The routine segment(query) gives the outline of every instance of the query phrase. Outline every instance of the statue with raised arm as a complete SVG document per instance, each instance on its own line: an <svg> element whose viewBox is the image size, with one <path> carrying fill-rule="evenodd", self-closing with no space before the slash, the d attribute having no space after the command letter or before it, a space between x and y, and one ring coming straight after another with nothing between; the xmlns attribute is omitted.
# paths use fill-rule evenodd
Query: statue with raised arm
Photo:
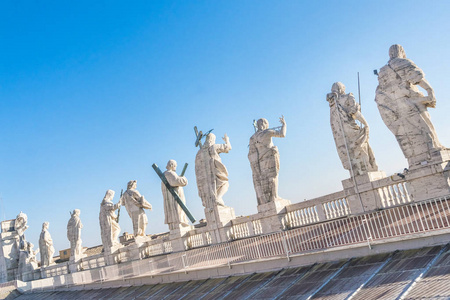
<svg viewBox="0 0 450 300"><path fill-rule="evenodd" d="M436 101L433 89L425 78L424 72L412 61L406 58L405 51L401 45L392 45L389 50L390 59L386 65L380 69L378 78L379 84L376 90L376 96L375 100L382 118L386 125L395 136L402 150L404 155L408 160L410 167L425 160L430 160L432 156L431 152L444 149L438 139L427 108L435 108ZM427 92L427 96L420 92L417 86L421 87Z"/></svg>
<svg viewBox="0 0 450 300"><path fill-rule="evenodd" d="M124 193L121 200L122 204L126 207L127 212L132 220L134 236L136 237L141 236L145 236L145 232L148 222L144 209L148 209L151 210L152 208L151 204L136 190L137 184L137 180L133 180L128 182L127 189Z"/></svg>
<svg viewBox="0 0 450 300"><path fill-rule="evenodd" d="M53 264L53 256L55 252L55 250L53 246L53 241L49 232L48 231L49 226L49 222L44 222L42 226L42 230L40 236L39 243L39 247L41 259L41 267L46 267Z"/></svg>
<svg viewBox="0 0 450 300"><path fill-rule="evenodd" d="M19 239L17 246L17 249L20 250L24 249L26 245L25 246L26 241L24 232L28 229L27 220L27 216L24 212L20 212L17 216L14 223L14 230L17 232Z"/></svg>
<svg viewBox="0 0 450 300"><path fill-rule="evenodd" d="M84 256L82 246L81 234L81 230L83 227L80 217L80 209L76 209L71 213L71 217L67 225L67 237L70 243L71 254L70 259L76 261Z"/></svg>
<svg viewBox="0 0 450 300"><path fill-rule="evenodd" d="M227 153L232 149L228 136L225 134L223 138L225 144L215 144L216 137L213 133L209 133L206 137L205 143L201 147L197 153L195 161L195 171L199 195L205 208L211 208L217 205L225 206L223 199L224 194L228 191L229 186L228 177L228 172L219 155L221 153Z"/></svg>
<svg viewBox="0 0 450 300"><path fill-rule="evenodd" d="M272 144L272 137L277 137L284 138L286 135L286 123L283 116L280 119L281 127L273 129L269 129L269 124L267 120L262 118L257 121L257 130L250 139L249 150L248 156L251 166L254 185L257 197L258 205L260 205L280 199L278 195L278 177L280 162L278 148Z"/></svg>
<svg viewBox="0 0 450 300"><path fill-rule="evenodd" d="M117 204L113 204L112 200L113 200L115 193L113 190L107 190L107 191L101 203L100 208L99 219L101 232L101 236L104 249L108 251L114 246L119 245L118 238L120 231L120 227L117 221L117 216L115 212L121 205L121 199Z"/></svg>
<svg viewBox="0 0 450 300"><path fill-rule="evenodd" d="M169 229L172 230L179 229L180 225L185 227L189 226L186 214L181 207L176 201L163 182L161 182L161 190L163 195L164 203L164 207L165 219L164 223L169 225ZM184 176L180 176L176 173L177 163L175 160L169 160L166 167L166 171L163 173L169 184L174 190L178 195L181 201L185 204L186 202L183 187L188 184L188 180Z"/></svg>
<svg viewBox="0 0 450 300"><path fill-rule="evenodd" d="M337 82L332 85L331 93L327 94L327 98L330 108L330 122L338 154L344 168L350 171L351 176L362 175L371 172L378 171L378 169L373 152L369 144L369 127L364 117L361 113L360 106L356 101L352 93L346 94L344 84ZM364 127L360 127L356 122L357 119Z"/></svg>

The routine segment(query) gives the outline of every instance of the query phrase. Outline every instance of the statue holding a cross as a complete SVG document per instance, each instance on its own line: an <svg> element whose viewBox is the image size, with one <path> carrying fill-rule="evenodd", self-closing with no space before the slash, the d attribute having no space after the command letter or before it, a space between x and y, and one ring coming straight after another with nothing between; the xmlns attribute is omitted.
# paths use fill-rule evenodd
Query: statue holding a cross
<svg viewBox="0 0 450 300"><path fill-rule="evenodd" d="M187 227L189 226L186 213L183 211L182 207L178 204L169 190L166 186L164 182L161 183L161 188L164 200L165 224L168 224L171 231L174 230L179 229L179 226L183 227ZM169 160L166 167L167 170L163 173L166 179L169 184L177 194L182 202L185 204L186 202L184 194L183 187L187 185L188 181L184 175L179 176L176 172L177 164L176 160Z"/></svg>
<svg viewBox="0 0 450 300"><path fill-rule="evenodd" d="M215 144L216 136L211 132L206 135L205 144L203 146L199 140L198 144L200 148L196 156L195 163L195 170L199 195L205 208L211 208L216 205L225 206L223 200L223 196L228 190L229 185L228 180L228 173L226 168L222 162L219 153L228 153L231 149L231 145L228 137L225 133L223 139L226 143L222 144Z"/></svg>

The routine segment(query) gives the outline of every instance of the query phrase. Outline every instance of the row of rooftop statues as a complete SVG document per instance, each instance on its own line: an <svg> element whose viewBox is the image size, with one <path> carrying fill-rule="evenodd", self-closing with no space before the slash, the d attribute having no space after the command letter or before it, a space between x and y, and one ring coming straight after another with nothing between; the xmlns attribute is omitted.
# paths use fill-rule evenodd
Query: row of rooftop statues
<svg viewBox="0 0 450 300"><path fill-rule="evenodd" d="M406 57L401 45L392 45L389 51L390 59L387 65L380 69L378 78L379 82L375 100L383 120L387 127L392 131L409 163L410 168L424 160L432 158L432 152L444 149L439 142L427 111L427 107L435 107L436 101L433 90L424 77L422 70ZM349 170L352 177L378 171L374 155L369 143L369 127L353 94L345 94L345 86L338 81L332 85L331 92L326 97L330 107L330 122L338 154L345 169ZM248 157L251 166L254 186L259 206L279 200L278 191L278 176L280 164L278 148L272 144L272 137L285 137L287 126L283 115L280 119L281 127L270 129L267 119L259 119L255 125L255 133L251 136ZM216 144L216 136L212 133L208 133L203 145L199 142L200 148L195 159L195 170L198 192L206 211L211 211L218 207L226 207L223 198L229 187L227 169L221 160L220 154L229 152L232 148L228 136L224 135L224 144ZM133 225L134 237L145 237L145 232L148 221L144 209L152 209L151 205L137 190L137 181L128 182L127 189L116 204L112 203L115 193L112 189L107 191L101 203L99 215L102 241L105 251L110 251L119 244L117 240L120 232L119 218L115 211L125 206ZM171 232L185 228L191 229L185 212L163 182L161 186L164 202L165 221ZM72 214L67 226L67 234L71 247L71 259L77 260L82 257L80 212L77 208ZM20 236L19 247L24 252L23 269L33 269L35 265L33 246L25 241L26 215L22 213L16 218L16 229ZM176 174L177 162L169 159L164 176L184 204L186 203L183 189L188 183L186 177ZM39 243L41 255L41 266L51 265L54 252L52 239L48 232L49 222L44 222ZM418 89L417 85L425 89L429 95L424 96Z"/></svg>

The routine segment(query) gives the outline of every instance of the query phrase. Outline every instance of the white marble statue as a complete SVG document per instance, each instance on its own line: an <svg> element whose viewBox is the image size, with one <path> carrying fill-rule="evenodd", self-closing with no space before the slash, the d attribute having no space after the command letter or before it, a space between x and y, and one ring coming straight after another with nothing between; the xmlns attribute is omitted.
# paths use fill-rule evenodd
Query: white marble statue
<svg viewBox="0 0 450 300"><path fill-rule="evenodd" d="M49 232L48 231L49 226L49 222L44 222L42 226L42 230L40 236L39 243L39 247L41 259L41 267L46 267L53 264L53 256L55 252L55 250L53 246L53 241Z"/></svg>
<svg viewBox="0 0 450 300"><path fill-rule="evenodd" d="M165 224L168 224L170 230L178 229L180 225L183 226L189 226L186 214L181 208L172 195L166 187L162 181L161 184L161 188L164 200ZM186 203L183 187L187 185L189 181L183 176L181 177L176 174L177 162L174 160L169 160L166 167L167 170L164 173L164 175L170 185L178 195L183 202Z"/></svg>
<svg viewBox="0 0 450 300"><path fill-rule="evenodd" d="M75 209L71 215L71 217L67 225L67 237L70 242L71 256L70 260L77 260L83 257L83 253L81 235L81 230L83 226L80 219L80 209Z"/></svg>
<svg viewBox="0 0 450 300"><path fill-rule="evenodd" d="M216 137L213 133L209 133L206 137L205 142L199 150L196 156L195 163L195 171L199 195L205 208L211 208L217 205L225 206L223 199L224 194L228 191L229 186L228 177L228 172L219 155L221 153L228 153L232 148L228 136L225 134L223 138L226 144L215 144Z"/></svg>
<svg viewBox="0 0 450 300"><path fill-rule="evenodd" d="M438 139L427 109L428 107L435 108L436 101L433 89L425 78L424 72L409 59L407 59L402 45L392 45L389 50L390 59L385 67L381 68L378 76L379 84L376 91L376 96L375 100L383 120L386 125L395 136L402 150L404 155L408 160L410 165L419 163L421 161L415 161L414 157L422 156L419 158L422 162L424 153L430 160L432 151L444 149ZM421 87L427 91L427 96L420 92L417 86Z"/></svg>
<svg viewBox="0 0 450 300"><path fill-rule="evenodd" d="M111 247L119 245L118 238L120 231L120 227L117 221L117 216L115 212L121 205L121 199L117 204L113 204L112 200L113 200L115 193L113 190L107 190L107 191L101 203L99 217L100 226L101 230L101 235L103 246L106 251L110 251Z"/></svg>
<svg viewBox="0 0 450 300"><path fill-rule="evenodd" d="M34 246L33 244L29 242L25 242L24 247L20 252L19 257L18 272L22 277L28 273L33 271L37 269L38 267L38 263L36 258L36 254L40 251L39 250L33 251Z"/></svg>
<svg viewBox="0 0 450 300"><path fill-rule="evenodd" d="M364 117L361 113L360 106L356 101L352 93L346 94L344 85L340 82L335 82L332 87L331 93L327 94L327 98L330 108L330 122L337 150L344 169L349 170L351 175L362 175L368 172L378 171L378 169L373 152L369 144L369 127ZM360 121L363 126L361 128L356 122L356 120Z"/></svg>
<svg viewBox="0 0 450 300"><path fill-rule="evenodd" d="M30 227L27 224L27 216L24 212L20 212L17 216L14 223L14 230L17 232L19 239L17 246L17 249L21 250L24 249L26 242L25 236L24 232Z"/></svg>
<svg viewBox="0 0 450 300"><path fill-rule="evenodd" d="M277 137L284 138L286 135L286 123L283 116L280 118L281 128L273 129L269 129L269 124L267 120L263 118L257 121L257 132L250 138L249 151L248 157L251 165L254 185L257 197L258 205L260 205L280 199L278 193L279 154L278 149L272 142L272 137Z"/></svg>
<svg viewBox="0 0 450 300"><path fill-rule="evenodd" d="M122 204L126 207L127 212L132 220L134 235L135 237L140 236L145 236L145 232L148 222L144 209L148 209L151 210L152 208L151 204L145 200L144 196L143 196L136 190L137 184L137 180L133 180L128 182L127 189L123 195L121 200Z"/></svg>

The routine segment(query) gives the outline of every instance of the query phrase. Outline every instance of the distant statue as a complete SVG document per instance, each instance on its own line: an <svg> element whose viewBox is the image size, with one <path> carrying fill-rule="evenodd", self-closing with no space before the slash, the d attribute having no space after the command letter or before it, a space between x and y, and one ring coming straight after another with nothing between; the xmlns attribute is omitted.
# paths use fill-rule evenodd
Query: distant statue
<svg viewBox="0 0 450 300"><path fill-rule="evenodd" d="M344 169L349 170L352 175L362 175L368 172L378 171L378 169L373 152L369 144L369 127L364 117L361 113L360 106L356 101L352 93L345 94L345 86L340 82L335 82L332 87L331 93L327 94L327 100L330 106L330 121L337 150ZM365 127L360 127L356 122L357 119Z"/></svg>
<svg viewBox="0 0 450 300"><path fill-rule="evenodd" d="M35 251L33 250L34 246L33 244L29 242L25 242L24 247L20 252L19 257L18 272L22 277L20 278L24 279L24 275L29 275L26 273L30 273L38 268L38 263L36 258L36 254L40 251L39 250Z"/></svg>
<svg viewBox="0 0 450 300"><path fill-rule="evenodd" d="M17 216L15 220L14 227L14 229L17 233L19 237L18 245L17 246L18 250L20 250L24 249L26 241L24 233L26 229L30 228L27 224L27 216L24 212L20 212Z"/></svg>
<svg viewBox="0 0 450 300"><path fill-rule="evenodd" d="M67 226L67 237L70 242L71 256L71 260L77 260L83 257L82 245L81 234L81 230L83 226L80 219L80 210L76 208L73 212Z"/></svg>
<svg viewBox="0 0 450 300"><path fill-rule="evenodd" d="M41 259L41 267L46 267L53 264L53 256L55 252L55 250L53 246L53 241L49 232L48 231L49 226L49 222L44 222L42 226L42 230L40 235L39 244L40 253Z"/></svg>
<svg viewBox="0 0 450 300"><path fill-rule="evenodd" d="M250 138L249 151L248 157L250 162L252 171L254 186L257 195L258 205L260 205L280 199L278 195L278 181L279 165L280 165L278 148L272 144L272 137L277 137L284 138L286 135L286 123L283 116L280 118L281 128L273 129L269 129L269 124L267 120L263 118L257 121L257 132Z"/></svg>
<svg viewBox="0 0 450 300"><path fill-rule="evenodd" d="M197 153L195 161L195 171L199 195L205 208L211 208L215 205L225 206L223 199L224 194L228 191L229 186L228 177L228 172L219 155L221 153L228 153L232 148L228 136L225 134L223 138L226 144L215 144L216 137L213 133L209 133L206 137L205 142Z"/></svg>
<svg viewBox="0 0 450 300"><path fill-rule="evenodd" d="M128 182L127 189L123 195L121 202L125 206L127 211L129 215L132 220L134 235L135 237L140 236L145 236L145 232L148 222L144 209L148 209L151 210L152 208L151 204L145 200L144 196L143 196L136 190L137 184L137 180L133 180Z"/></svg>
<svg viewBox="0 0 450 300"><path fill-rule="evenodd" d="M117 204L113 204L112 200L113 200L115 193L113 190L107 190L100 207L99 219L101 231L101 236L104 249L107 250L111 249L111 247L118 245L118 237L120 233L120 227L118 223L117 216L115 212L121 205L121 199Z"/></svg>
<svg viewBox="0 0 450 300"><path fill-rule="evenodd" d="M161 188L164 200L165 224L169 224L169 229L172 230L179 228L179 225L185 226L189 226L186 214L182 209L180 205L178 204L164 184L165 183L161 182ZM172 186L175 192L176 192L183 203L186 203L183 187L188 184L188 180L183 176L181 177L176 174L177 162L174 160L169 160L166 167L167 170L163 173L168 182L170 186Z"/></svg>
<svg viewBox="0 0 450 300"><path fill-rule="evenodd" d="M376 96L375 100L383 120L386 125L395 136L402 150L404 155L408 160L410 165L422 162L409 159L424 153L430 160L432 151L444 149L438 139L427 109L429 107L433 108L437 105L433 89L425 78L425 73L410 60L406 58L405 52L402 46L398 45L392 45L389 50L390 59L386 66L382 67L378 75L379 84L376 91ZM427 91L427 96L420 92L417 86L421 87Z"/></svg>

